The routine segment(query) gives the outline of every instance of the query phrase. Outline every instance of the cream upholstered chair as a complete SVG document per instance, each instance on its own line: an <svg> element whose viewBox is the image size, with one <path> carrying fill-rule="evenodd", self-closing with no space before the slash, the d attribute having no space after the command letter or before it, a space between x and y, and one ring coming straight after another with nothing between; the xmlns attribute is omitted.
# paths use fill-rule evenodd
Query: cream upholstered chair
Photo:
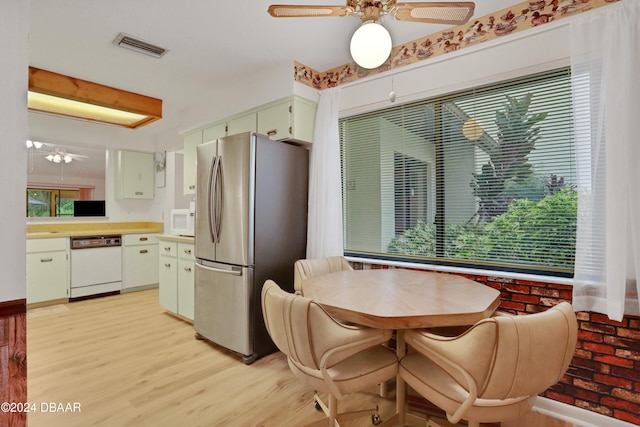
<svg viewBox="0 0 640 427"><path fill-rule="evenodd" d="M275 282L267 279L262 290L262 308L266 327L276 346L287 356L290 369L296 377L319 392L330 394L328 407L315 396L319 406L327 413L329 420L322 420L308 425L313 426L328 425L334 427L335 420L353 417L363 412L337 415L337 400L350 393L363 390L395 377L397 373L398 361L395 353L381 345L389 340L390 331L344 325L336 321L318 304L308 298L283 291ZM371 416L375 423L380 422L377 413Z"/></svg>
<svg viewBox="0 0 640 427"><path fill-rule="evenodd" d="M352 270L352 268L346 259L342 256L334 256L330 257L313 259L305 259L299 260L294 263L294 291L298 294L302 294L302 288L301 284L303 280L313 277L344 270Z"/></svg>
<svg viewBox="0 0 640 427"><path fill-rule="evenodd" d="M536 396L560 380L568 368L575 350L577 335L577 323L574 311L569 303L563 302L543 312L522 316L500 315L480 321L461 335L454 337L435 335L425 330L406 331L405 342L416 351L403 358L400 364L400 378L422 396L445 411L450 422L456 423L462 419L467 420L469 427L478 427L480 422L498 422L519 417L529 411Z"/></svg>

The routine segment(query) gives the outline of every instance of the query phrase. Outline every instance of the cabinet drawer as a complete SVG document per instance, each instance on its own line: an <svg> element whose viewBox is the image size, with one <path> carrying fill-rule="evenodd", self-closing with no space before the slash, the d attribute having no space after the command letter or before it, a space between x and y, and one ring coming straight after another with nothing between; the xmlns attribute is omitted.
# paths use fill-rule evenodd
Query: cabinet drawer
<svg viewBox="0 0 640 427"><path fill-rule="evenodd" d="M128 234L123 236L123 242L124 246L143 245L155 244L158 242L157 238L155 234Z"/></svg>
<svg viewBox="0 0 640 427"><path fill-rule="evenodd" d="M160 241L159 244L159 254L162 256L168 256L177 257L178 255L178 244L177 242L165 241Z"/></svg>
<svg viewBox="0 0 640 427"><path fill-rule="evenodd" d="M67 248L68 238L44 238L42 239L27 239L26 244L26 252L29 253L38 252L61 251L65 251Z"/></svg>
<svg viewBox="0 0 640 427"><path fill-rule="evenodd" d="M178 247L177 252L179 257L182 259L190 261L194 261L195 260L194 251L194 246L193 244L185 243L178 243Z"/></svg>

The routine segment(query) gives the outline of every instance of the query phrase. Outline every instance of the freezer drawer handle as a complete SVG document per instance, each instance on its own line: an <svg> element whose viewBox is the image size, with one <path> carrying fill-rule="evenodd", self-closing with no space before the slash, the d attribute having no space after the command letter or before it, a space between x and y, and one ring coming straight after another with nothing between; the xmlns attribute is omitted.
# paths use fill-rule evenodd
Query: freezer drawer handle
<svg viewBox="0 0 640 427"><path fill-rule="evenodd" d="M142 254L147 254L148 252L148 250L144 249L142 250L140 250L139 253Z"/></svg>
<svg viewBox="0 0 640 427"><path fill-rule="evenodd" d="M44 263L45 262L52 262L53 260L53 258L41 258L40 261Z"/></svg>
<svg viewBox="0 0 640 427"><path fill-rule="evenodd" d="M217 272L237 276L242 276L242 271L240 270L231 270L219 269L211 267L206 266L199 263L200 267L213 272Z"/></svg>

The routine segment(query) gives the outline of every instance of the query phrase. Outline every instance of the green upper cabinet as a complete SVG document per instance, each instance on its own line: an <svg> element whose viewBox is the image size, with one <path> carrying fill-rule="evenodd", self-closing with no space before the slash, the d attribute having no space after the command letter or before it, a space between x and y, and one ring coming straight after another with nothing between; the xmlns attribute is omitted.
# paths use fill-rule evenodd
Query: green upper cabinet
<svg viewBox="0 0 640 427"><path fill-rule="evenodd" d="M201 144L213 141L219 138L226 136L226 123L222 123L185 134L183 140L184 144L183 159L184 164L183 173L183 195L195 194L196 182L196 147Z"/></svg>
<svg viewBox="0 0 640 427"><path fill-rule="evenodd" d="M183 194L195 194L196 176L196 147L203 142L203 130L198 130L184 135L183 142L184 142L183 159L184 168L183 171Z"/></svg>
<svg viewBox="0 0 640 427"><path fill-rule="evenodd" d="M155 169L155 161L153 153L120 150L116 152L115 167L116 165L114 189L116 199L154 199Z"/></svg>
<svg viewBox="0 0 640 427"><path fill-rule="evenodd" d="M244 115L230 119L227 123L227 135L233 135L246 132L257 132L257 125L256 112Z"/></svg>
<svg viewBox="0 0 640 427"><path fill-rule="evenodd" d="M262 109L257 112L258 133L269 136L272 140L294 139L308 142L312 142L313 136L316 106L312 102L297 98L291 99Z"/></svg>
<svg viewBox="0 0 640 427"><path fill-rule="evenodd" d="M281 140L290 139L307 142L312 142L313 138L316 104L306 99L295 96L291 96L253 109L227 119L222 122L191 131L185 134L183 140L184 144L183 191L184 195L195 194L196 186L196 146L229 135L247 132L255 132L269 136L272 140Z"/></svg>

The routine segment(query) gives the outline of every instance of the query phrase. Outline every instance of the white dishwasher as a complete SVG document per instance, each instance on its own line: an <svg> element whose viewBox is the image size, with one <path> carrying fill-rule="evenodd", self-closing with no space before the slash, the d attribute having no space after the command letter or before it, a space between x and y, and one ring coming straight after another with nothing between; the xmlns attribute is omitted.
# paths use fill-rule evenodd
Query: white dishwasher
<svg viewBox="0 0 640 427"><path fill-rule="evenodd" d="M122 235L101 235L99 236L77 236L71 237L71 284L70 299L104 294L119 293L122 288Z"/></svg>

